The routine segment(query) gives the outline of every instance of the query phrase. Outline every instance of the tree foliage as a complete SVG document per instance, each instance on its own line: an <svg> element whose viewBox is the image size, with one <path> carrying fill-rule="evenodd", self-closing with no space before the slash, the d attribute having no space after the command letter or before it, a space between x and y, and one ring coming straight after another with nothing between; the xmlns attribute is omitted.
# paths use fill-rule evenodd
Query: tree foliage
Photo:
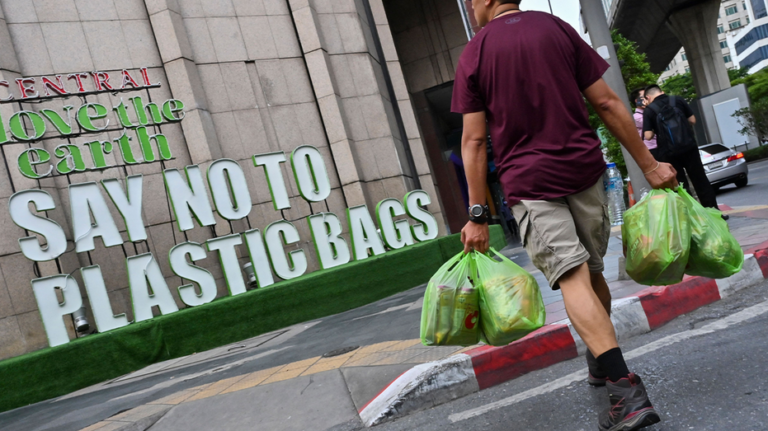
<svg viewBox="0 0 768 431"><path fill-rule="evenodd" d="M743 135L753 135L758 136L760 142L768 138L768 69L763 69L751 75L743 76L736 80L732 81L732 85L745 84L751 100L751 106L748 108L743 108L735 112L733 115L738 121L742 128L739 132Z"/></svg>
<svg viewBox="0 0 768 431"><path fill-rule="evenodd" d="M758 137L761 142L768 136L768 100L763 99L752 103L750 107L741 108L735 112L732 116L736 118L739 124L742 128L738 132L745 136L753 135Z"/></svg>
<svg viewBox="0 0 768 431"><path fill-rule="evenodd" d="M746 75L732 81L732 85L745 84L746 86L751 100L756 102L768 98L768 69L763 69L751 75Z"/></svg>
<svg viewBox="0 0 768 431"><path fill-rule="evenodd" d="M678 96L683 98L689 103L698 96L697 95L696 91L690 71L683 74L674 75L666 80L660 87L666 94Z"/></svg>
<svg viewBox="0 0 768 431"><path fill-rule="evenodd" d="M666 94L683 97L689 103L698 97L693 81L691 71L682 74L674 75L660 86ZM729 79L732 85L737 85L743 80L752 75L748 75L748 68L736 68L728 70Z"/></svg>
<svg viewBox="0 0 768 431"><path fill-rule="evenodd" d="M621 70L627 93L631 93L635 89L644 87L658 81L659 75L651 72L650 67L645 54L637 52L637 45L614 30L612 34L613 41L617 46L617 56L621 64ZM627 170L619 141L607 130L599 117L592 107L588 105L590 116L590 125L597 131L601 138L607 159L616 164L623 176L627 177Z"/></svg>
<svg viewBox="0 0 768 431"><path fill-rule="evenodd" d="M613 42L618 45L617 56L622 63L621 68L622 76L629 94L636 89L645 87L658 81L659 74L651 72L650 66L646 58L646 54L637 52L637 44L629 40L614 30L612 33Z"/></svg>

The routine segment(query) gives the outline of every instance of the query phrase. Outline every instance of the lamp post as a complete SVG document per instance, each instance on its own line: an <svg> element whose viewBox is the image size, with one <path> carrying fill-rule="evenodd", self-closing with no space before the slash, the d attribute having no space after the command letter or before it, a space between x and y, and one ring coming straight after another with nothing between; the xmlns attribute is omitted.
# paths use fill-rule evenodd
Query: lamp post
<svg viewBox="0 0 768 431"><path fill-rule="evenodd" d="M610 67L603 77L607 83L619 96L627 108L631 113L631 107L615 49L601 0L580 0L582 17L590 37L594 49L609 63ZM644 190L649 192L650 186L638 165L622 145L622 152L633 187L635 199L639 202Z"/></svg>

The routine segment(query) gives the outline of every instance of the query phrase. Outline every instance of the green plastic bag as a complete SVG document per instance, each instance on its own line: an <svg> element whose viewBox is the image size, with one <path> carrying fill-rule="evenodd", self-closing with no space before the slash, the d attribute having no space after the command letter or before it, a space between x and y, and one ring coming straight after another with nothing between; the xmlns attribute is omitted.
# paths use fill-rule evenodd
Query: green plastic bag
<svg viewBox="0 0 768 431"><path fill-rule="evenodd" d="M501 259L500 263L487 255L475 252L472 253L476 274L476 284L480 291L480 323L485 343L495 346L506 345L523 337L544 325L546 318L546 312L538 284L532 275L493 249L490 250Z"/></svg>
<svg viewBox="0 0 768 431"><path fill-rule="evenodd" d="M690 275L701 276L712 278L726 278L739 272L742 268L744 261L744 255L741 246L730 232L727 222L722 219L722 213L718 210L711 208L705 208L681 187L678 191L689 211L692 236L690 256L687 268L685 272Z"/></svg>
<svg viewBox="0 0 768 431"><path fill-rule="evenodd" d="M479 343L479 294L469 278L471 274L471 261L468 256L461 252L442 266L430 280L426 290L423 304L420 334L422 343L427 346L449 345L470 346Z"/></svg>
<svg viewBox="0 0 768 431"><path fill-rule="evenodd" d="M624 223L622 227L622 234L627 274L638 283L645 285L668 285L678 283L682 280L689 259L691 240L691 229L688 210L682 198L672 190L653 190L634 206L624 214Z"/></svg>

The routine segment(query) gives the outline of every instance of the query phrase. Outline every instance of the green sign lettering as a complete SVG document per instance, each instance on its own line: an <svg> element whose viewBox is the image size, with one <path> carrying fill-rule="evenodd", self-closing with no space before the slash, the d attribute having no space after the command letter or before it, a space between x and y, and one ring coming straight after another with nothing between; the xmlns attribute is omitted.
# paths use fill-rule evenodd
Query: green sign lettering
<svg viewBox="0 0 768 431"><path fill-rule="evenodd" d="M84 144L88 146L92 157L94 166L93 168L94 170L107 168L108 166L105 156L113 151L113 143L106 141L95 141Z"/></svg>
<svg viewBox="0 0 768 431"><path fill-rule="evenodd" d="M2 118L2 113L0 110L0 144L3 144L10 141L10 138L9 138L5 128L4 122Z"/></svg>
<svg viewBox="0 0 768 431"><path fill-rule="evenodd" d="M71 118L70 111L74 106L68 105L63 107L67 115L67 121L64 121L60 114L54 110L46 109L41 109L40 111L54 126L62 135L69 135L73 133L73 130L71 126Z"/></svg>
<svg viewBox="0 0 768 431"><path fill-rule="evenodd" d="M152 162L156 160L151 143L152 139L156 142L161 160L168 160L172 159L171 151L166 137L163 134L149 135L146 127L138 127L136 131L145 163L146 162Z"/></svg>
<svg viewBox="0 0 768 431"><path fill-rule="evenodd" d="M93 120L104 119L107 115L108 111L103 105L94 103L83 104L78 110L77 115L77 121L83 129L93 132L104 130L109 125L109 120L106 121L103 127L98 127L93 124ZM95 113L90 112L91 108Z"/></svg>
<svg viewBox="0 0 768 431"><path fill-rule="evenodd" d="M142 99L139 95L130 99L134 106L134 109L139 123L142 127L151 124L147 115L147 109L150 113L150 115L154 124L161 124L163 121L163 116L161 115L160 108L154 103L150 103L145 106Z"/></svg>
<svg viewBox="0 0 768 431"><path fill-rule="evenodd" d="M131 148L130 143L131 138L127 134L125 130L120 138L114 140L119 146L123 159L126 164L137 164L138 162L134 156Z"/></svg>
<svg viewBox="0 0 768 431"><path fill-rule="evenodd" d="M19 156L17 162L21 173L26 177L33 179L37 179L45 177L51 173L53 166L49 166L47 173L41 175L36 172L34 166L46 163L50 161L50 153L44 149L38 148L31 148L22 152Z"/></svg>
<svg viewBox="0 0 768 431"><path fill-rule="evenodd" d="M185 113L183 112L184 106L183 102L175 99L167 100L163 105L163 114L169 122L174 122L181 121L185 117ZM174 115L176 112L180 112L178 116Z"/></svg>
<svg viewBox="0 0 768 431"><path fill-rule="evenodd" d="M126 128L130 128L137 127L131 121L128 115L127 107L121 98L121 101L119 105L113 107L113 109L117 114L119 120L122 126Z"/></svg>
<svg viewBox="0 0 768 431"><path fill-rule="evenodd" d="M38 113L31 111L19 111L12 116L9 122L10 128L13 136L22 141L32 141L40 139L43 135L45 133L46 127L42 117ZM33 131L32 135L28 135L24 117L26 117L31 123Z"/></svg>
<svg viewBox="0 0 768 431"><path fill-rule="evenodd" d="M57 157L63 159L56 165L57 171L61 174L68 174L74 171L80 172L86 169L82 156L81 150L77 145L65 144L56 147L54 153Z"/></svg>

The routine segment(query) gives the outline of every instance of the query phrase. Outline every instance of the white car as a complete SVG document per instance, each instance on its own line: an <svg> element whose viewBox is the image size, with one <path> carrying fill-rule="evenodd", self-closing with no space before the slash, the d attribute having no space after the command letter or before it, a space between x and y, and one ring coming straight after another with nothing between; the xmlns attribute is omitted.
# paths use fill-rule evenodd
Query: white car
<svg viewBox="0 0 768 431"><path fill-rule="evenodd" d="M740 188L748 185L748 176L749 170L743 153L737 152L718 143L714 143L699 147L701 158L708 178L713 187L716 189L729 184L734 184Z"/></svg>

